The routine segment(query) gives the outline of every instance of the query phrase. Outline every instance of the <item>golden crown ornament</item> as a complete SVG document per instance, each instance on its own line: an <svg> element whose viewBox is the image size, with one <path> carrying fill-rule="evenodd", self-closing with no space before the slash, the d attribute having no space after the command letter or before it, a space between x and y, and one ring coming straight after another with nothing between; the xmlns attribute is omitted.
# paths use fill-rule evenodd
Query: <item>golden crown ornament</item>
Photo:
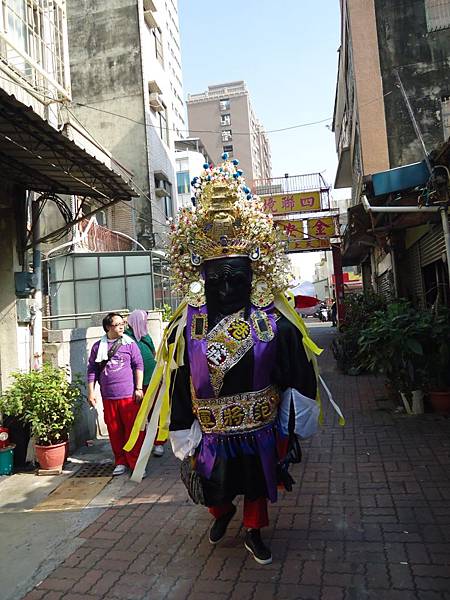
<svg viewBox="0 0 450 600"><path fill-rule="evenodd" d="M193 208L182 208L178 216L178 224L172 226L171 247L172 274L176 289L187 297L188 302L198 306L204 300L203 289L197 293L198 283L203 281L203 265L207 261L230 257L248 257L251 261L253 277L252 302L258 306L267 306L272 301L274 294L288 289L291 277L284 244L274 226L272 216L264 212L261 200L246 186L242 171L238 168L239 160L228 160L228 156L225 152L222 156L224 162L217 166L205 164L200 176L193 179L191 183L194 193L192 200Z"/></svg>

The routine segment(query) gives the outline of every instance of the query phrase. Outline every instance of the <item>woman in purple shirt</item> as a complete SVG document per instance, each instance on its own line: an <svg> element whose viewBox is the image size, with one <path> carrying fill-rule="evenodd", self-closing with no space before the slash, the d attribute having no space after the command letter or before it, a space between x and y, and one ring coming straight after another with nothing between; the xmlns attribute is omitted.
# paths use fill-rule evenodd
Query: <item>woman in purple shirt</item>
<svg viewBox="0 0 450 600"><path fill-rule="evenodd" d="M103 403L104 417L115 459L115 467L112 475L121 475L134 468L139 454L144 435L142 431L138 441L131 452L124 452L123 447L130 435L143 395L142 387L143 375L143 363L140 351L136 343L129 337L124 334L124 321L121 315L117 313L109 313L103 320L103 328L106 333L99 341L95 342L91 350L87 370L88 392L88 402L94 407L96 406L95 389L95 383L99 382Z"/></svg>

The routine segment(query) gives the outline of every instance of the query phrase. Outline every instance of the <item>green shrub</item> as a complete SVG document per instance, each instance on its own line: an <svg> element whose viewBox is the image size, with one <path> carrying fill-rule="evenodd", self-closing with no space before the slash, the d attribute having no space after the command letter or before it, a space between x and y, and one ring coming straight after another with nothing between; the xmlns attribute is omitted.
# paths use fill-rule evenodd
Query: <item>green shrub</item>
<svg viewBox="0 0 450 600"><path fill-rule="evenodd" d="M34 370L28 373L13 373L13 383L0 398L0 411L6 414L17 416L24 422L30 424L32 433L39 445L49 445L59 443L66 440L81 406L82 399L81 384L79 380L69 382L65 370L44 363L42 370Z"/></svg>
<svg viewBox="0 0 450 600"><path fill-rule="evenodd" d="M345 373L355 374L361 371L363 367L358 357L360 348L358 340L361 330L367 323L370 318L375 312L386 308L386 302L383 297L371 292L367 292L363 294L357 294L346 297L344 301L345 316L340 325L338 334L332 344L332 350L337 363L338 368Z"/></svg>

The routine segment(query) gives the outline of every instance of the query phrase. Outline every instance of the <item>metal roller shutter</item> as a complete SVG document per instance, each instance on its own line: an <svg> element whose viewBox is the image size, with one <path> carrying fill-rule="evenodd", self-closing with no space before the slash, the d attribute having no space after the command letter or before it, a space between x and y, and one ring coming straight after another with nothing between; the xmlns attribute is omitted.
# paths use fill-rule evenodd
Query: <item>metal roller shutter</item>
<svg viewBox="0 0 450 600"><path fill-rule="evenodd" d="M394 294L393 293L393 279L391 270L387 270L381 275L377 277L377 292L382 296L388 300L392 298Z"/></svg>
<svg viewBox="0 0 450 600"><path fill-rule="evenodd" d="M441 259L443 254L445 254L445 244L443 232L441 225L437 225L428 233L418 242L420 251L420 263L422 267Z"/></svg>

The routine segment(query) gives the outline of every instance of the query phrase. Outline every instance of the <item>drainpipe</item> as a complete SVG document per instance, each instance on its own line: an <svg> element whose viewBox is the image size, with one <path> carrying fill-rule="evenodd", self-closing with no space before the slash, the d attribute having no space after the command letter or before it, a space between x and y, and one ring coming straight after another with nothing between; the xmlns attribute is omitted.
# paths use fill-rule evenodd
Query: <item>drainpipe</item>
<svg viewBox="0 0 450 600"><path fill-rule="evenodd" d="M362 203L367 213L415 213L413 212L421 213L440 213L444 237L446 252L446 259L449 276L449 282L450 280L450 237L448 219L448 208L447 204L429 207L409 206L400 206L396 207L392 206L371 206L366 196L362 196Z"/></svg>
<svg viewBox="0 0 450 600"><path fill-rule="evenodd" d="M32 218L33 258L33 272L36 279L34 291L33 322L33 331L32 335L33 343L33 351L32 368L37 370L42 367L42 355L43 351L42 330L42 271L41 254L40 233L40 224L39 205L37 201L33 199L31 208L32 212Z"/></svg>

